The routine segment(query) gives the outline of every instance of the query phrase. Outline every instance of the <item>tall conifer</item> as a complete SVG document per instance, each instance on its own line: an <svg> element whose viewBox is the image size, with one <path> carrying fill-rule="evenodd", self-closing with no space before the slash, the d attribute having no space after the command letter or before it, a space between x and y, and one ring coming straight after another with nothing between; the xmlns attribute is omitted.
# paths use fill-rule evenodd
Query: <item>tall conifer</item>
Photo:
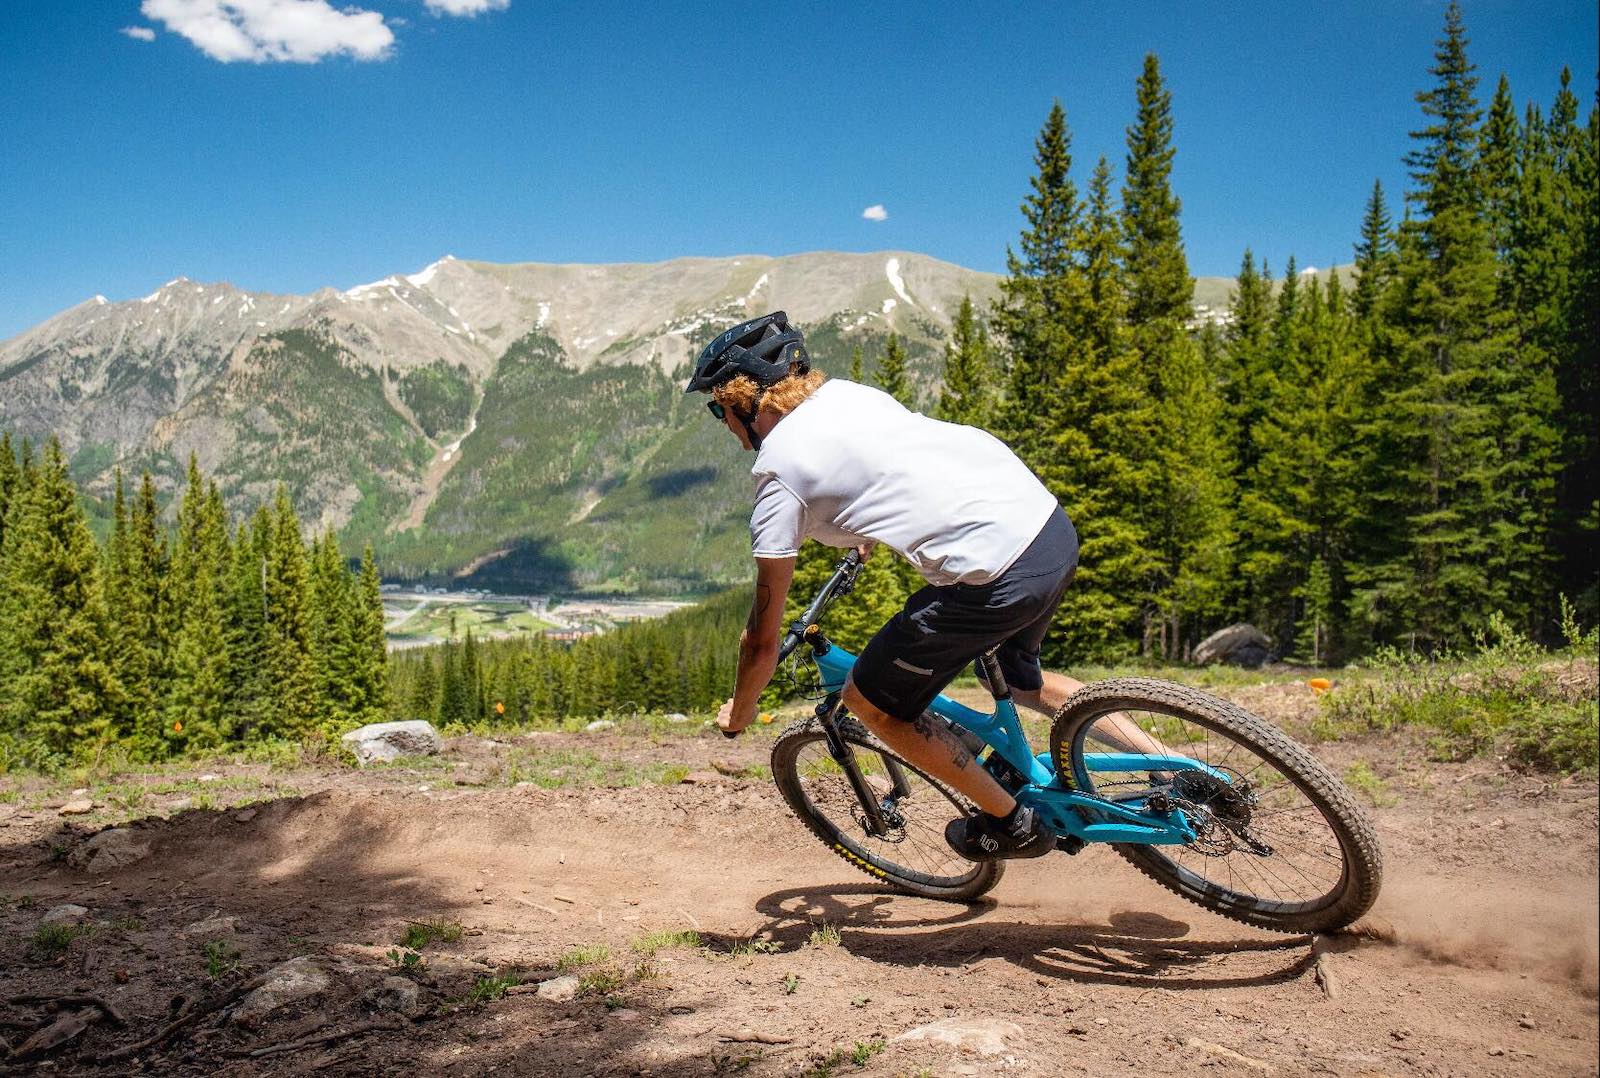
<svg viewBox="0 0 1600 1078"><path fill-rule="evenodd" d="M1169 185L1174 154L1170 96L1154 55L1147 56L1137 87L1137 117L1128 131L1122 214L1126 246L1129 323L1133 344L1157 410L1155 426L1163 433L1156 448L1155 486L1151 493L1152 540L1158 567L1150 591L1144 646L1165 656L1181 656L1197 630L1196 622L1219 613L1225 592L1231 539L1231 454L1224 435L1225 417L1218 387L1185 329L1192 314L1193 281L1188 271L1179 222L1180 203Z"/></svg>
<svg viewBox="0 0 1600 1078"><path fill-rule="evenodd" d="M52 437L36 470L31 470L11 508L0 560L5 575L0 580L0 732L22 743L37 764L74 756L94 762L115 739L114 718L122 690L113 668L109 625L101 579L101 557L78 502L59 442Z"/></svg>
<svg viewBox="0 0 1600 1078"><path fill-rule="evenodd" d="M987 428L991 425L996 386L994 365L986 329L975 315L970 295L964 295L952 327L951 338L946 344L943 378L934 416L945 421Z"/></svg>

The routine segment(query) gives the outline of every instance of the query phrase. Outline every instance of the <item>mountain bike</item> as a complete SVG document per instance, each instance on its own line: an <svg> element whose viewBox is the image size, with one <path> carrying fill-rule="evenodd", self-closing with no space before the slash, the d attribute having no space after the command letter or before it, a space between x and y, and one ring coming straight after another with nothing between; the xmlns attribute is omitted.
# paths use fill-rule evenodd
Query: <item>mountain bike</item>
<svg viewBox="0 0 1600 1078"><path fill-rule="evenodd" d="M1236 705L1188 687L1149 678L1123 677L1088 685L1073 694L1052 720L1048 752L1036 753L1028 741L997 661L991 653L979 659L995 705L987 714L940 694L928 711L953 726L986 769L1052 831L1060 851L1074 855L1090 843L1105 842L1155 882L1214 912L1259 928L1300 934L1346 927L1372 907L1381 885L1381 852L1372 824L1344 785L1295 741ZM996 886L1005 862L974 863L961 858L943 839L948 820L976 810L964 796L895 755L842 707L841 694L856 656L829 641L818 623L829 606L852 590L862 562L852 550L786 633L779 660L810 661L822 696L813 713L778 736L772 752L773 779L789 807L814 835L850 864L898 890L925 897L969 902Z"/></svg>

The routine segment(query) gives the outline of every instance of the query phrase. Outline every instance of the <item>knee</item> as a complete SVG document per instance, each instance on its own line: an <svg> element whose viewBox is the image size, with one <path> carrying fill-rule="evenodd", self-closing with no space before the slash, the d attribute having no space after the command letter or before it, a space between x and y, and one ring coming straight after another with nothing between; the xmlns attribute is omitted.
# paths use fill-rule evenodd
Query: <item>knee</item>
<svg viewBox="0 0 1600 1078"><path fill-rule="evenodd" d="M853 680L848 680L842 693L841 700L847 710L870 728L876 730L882 723L894 721L864 697L856 687Z"/></svg>

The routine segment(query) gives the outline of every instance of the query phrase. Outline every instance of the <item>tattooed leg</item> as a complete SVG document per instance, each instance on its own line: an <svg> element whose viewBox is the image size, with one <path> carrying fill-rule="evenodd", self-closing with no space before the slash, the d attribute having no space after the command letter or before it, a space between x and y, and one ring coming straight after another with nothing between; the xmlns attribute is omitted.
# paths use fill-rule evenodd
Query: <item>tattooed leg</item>
<svg viewBox="0 0 1600 1078"><path fill-rule="evenodd" d="M953 731L930 722L927 715L914 722L907 722L884 713L863 697L851 679L846 685L843 696L844 705L856 716L896 755L964 794L986 813L1002 817L1009 813L1017 803L982 766L978 764Z"/></svg>

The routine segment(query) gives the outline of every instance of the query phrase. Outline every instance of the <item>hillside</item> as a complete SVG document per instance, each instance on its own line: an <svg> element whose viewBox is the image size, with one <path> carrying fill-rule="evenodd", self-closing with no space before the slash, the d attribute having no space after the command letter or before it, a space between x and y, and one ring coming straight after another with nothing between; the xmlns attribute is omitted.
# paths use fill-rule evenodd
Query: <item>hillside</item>
<svg viewBox="0 0 1600 1078"><path fill-rule="evenodd" d="M117 304L97 296L0 345L0 427L36 439L59 435L81 483L96 496L109 495L114 468L151 470L169 491L193 452L236 510L249 510L283 480L306 518L378 546L390 573L427 578L457 577L504 586L674 590L734 573L744 464L703 417L685 411L675 387L692 352L722 326L779 307L807 326L820 365L842 374L859 345L871 361L891 331L905 336L923 389L936 379L943 334L963 294L987 302L997 278L912 253L680 259L657 264L589 265L496 264L444 258L420 271L341 291L282 297L178 278L144 298Z"/></svg>

